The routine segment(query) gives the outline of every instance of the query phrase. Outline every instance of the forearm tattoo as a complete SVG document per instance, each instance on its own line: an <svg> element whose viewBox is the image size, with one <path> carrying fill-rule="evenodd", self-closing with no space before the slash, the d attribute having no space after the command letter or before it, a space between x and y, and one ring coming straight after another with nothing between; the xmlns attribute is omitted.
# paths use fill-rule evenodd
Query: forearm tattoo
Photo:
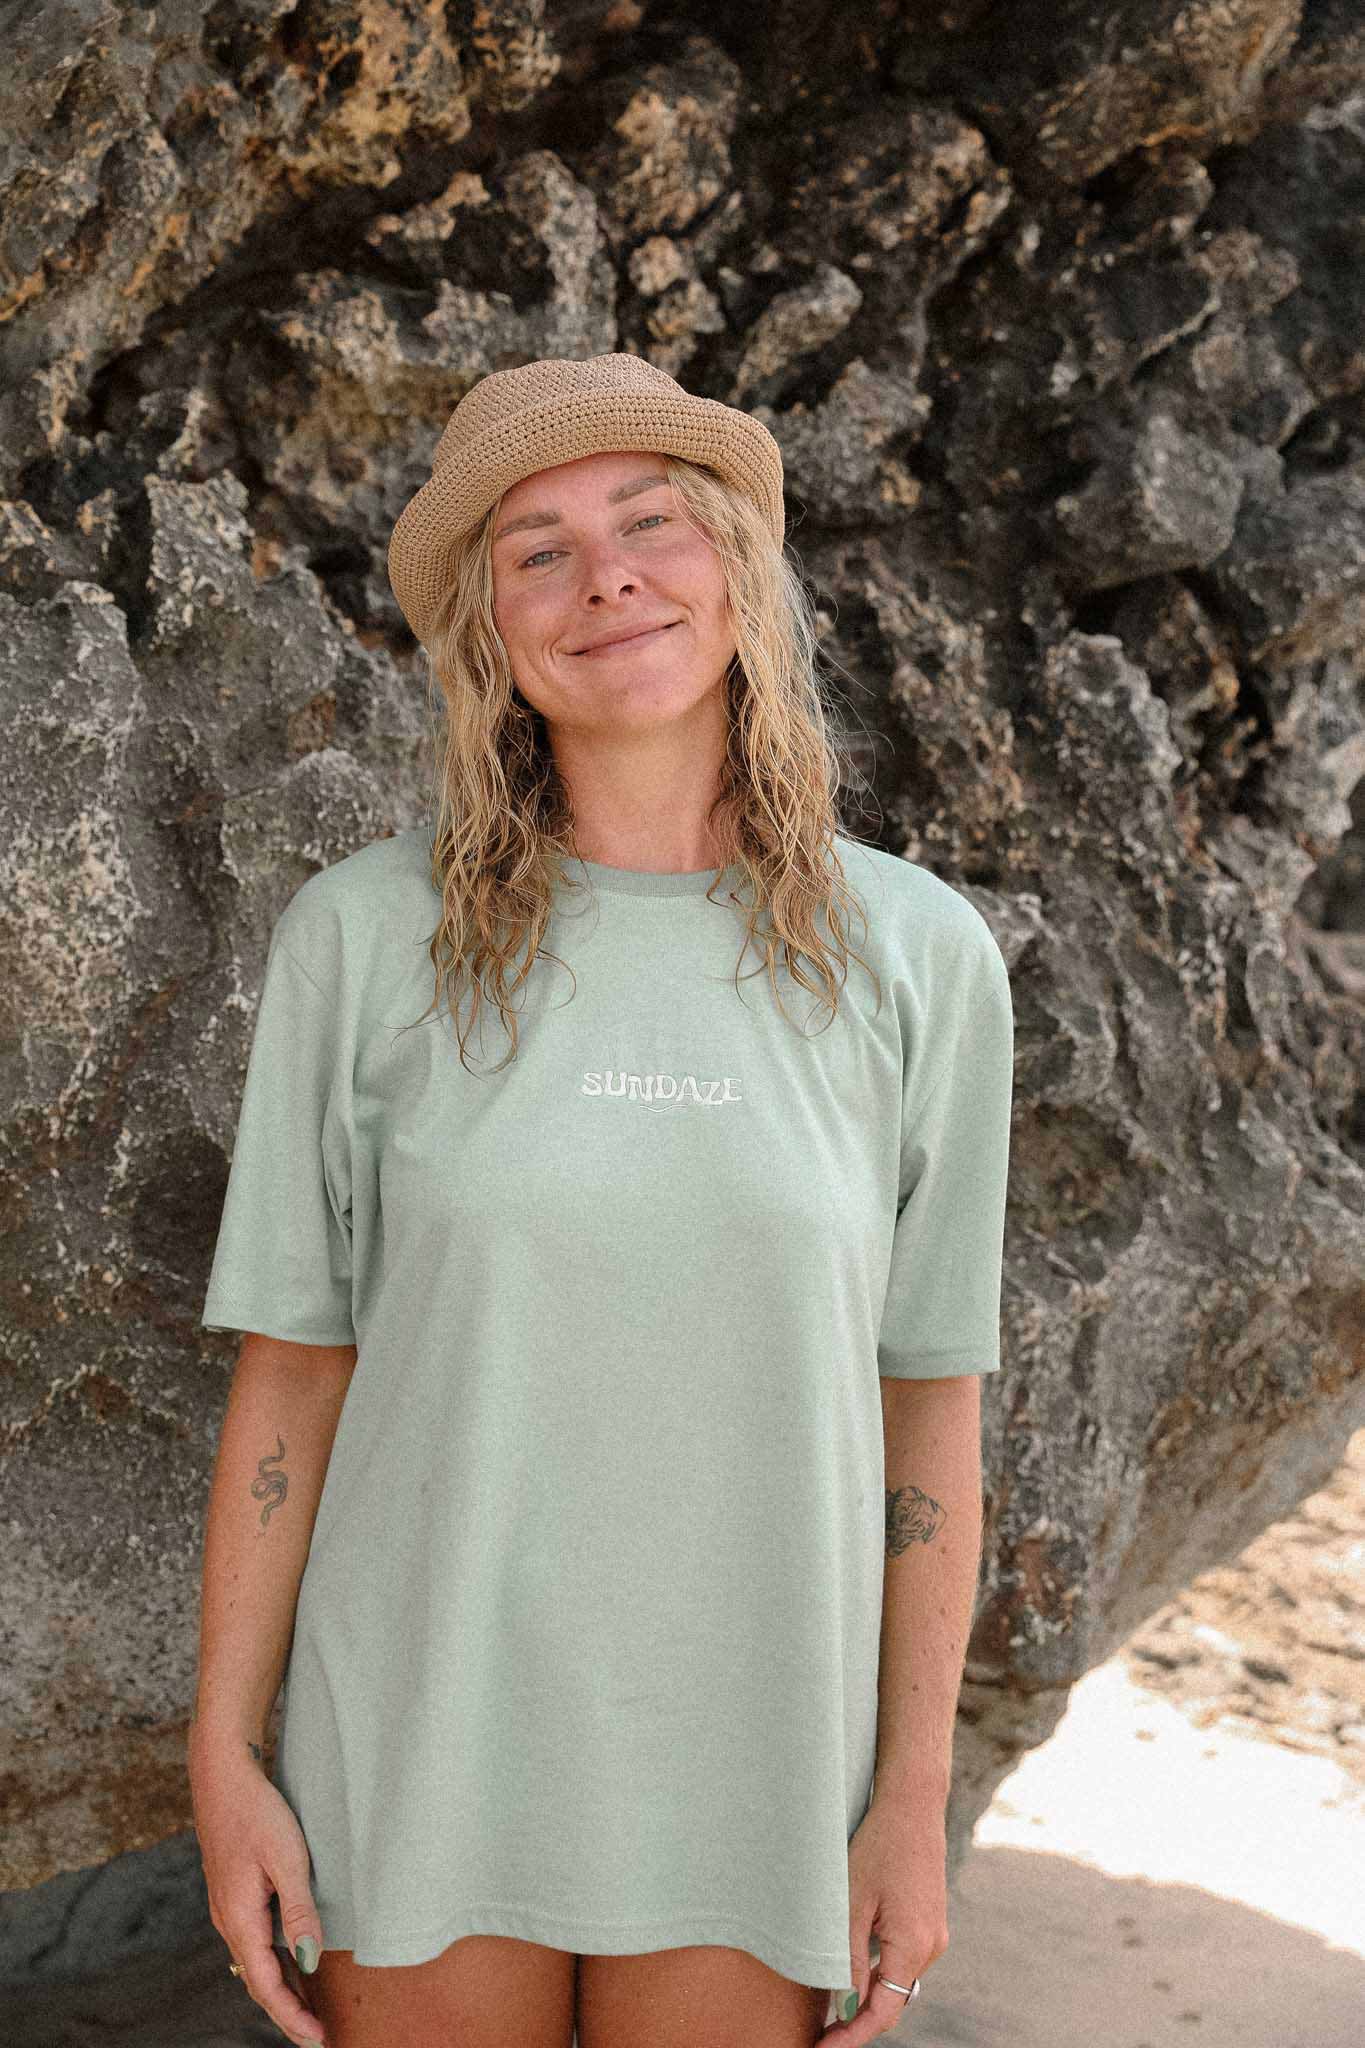
<svg viewBox="0 0 1365 2048"><path fill-rule="evenodd" d="M286 1499L288 1487L287 1475L282 1470L270 1468L285 1456L285 1446L282 1436L278 1438L278 1449L262 1458L258 1465L258 1477L252 1482L250 1490L253 1497L267 1502L262 1509L260 1519L262 1526L266 1526L273 1510Z"/></svg>
<svg viewBox="0 0 1365 2048"><path fill-rule="evenodd" d="M929 1544L946 1521L946 1511L941 1504L919 1488L911 1484L902 1487L886 1489L886 1552L889 1557L899 1556L915 1539Z"/></svg>

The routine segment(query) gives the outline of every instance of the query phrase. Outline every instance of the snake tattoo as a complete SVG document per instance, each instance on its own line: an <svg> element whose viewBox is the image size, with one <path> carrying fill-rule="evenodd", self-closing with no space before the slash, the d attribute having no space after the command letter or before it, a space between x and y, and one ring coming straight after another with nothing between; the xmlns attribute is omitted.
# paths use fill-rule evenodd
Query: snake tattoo
<svg viewBox="0 0 1365 2048"><path fill-rule="evenodd" d="M252 1482L250 1490L253 1497L265 1501L260 1518L262 1526L267 1525L270 1513L287 1498L288 1478L282 1470L266 1470L272 1463L283 1458L285 1451L283 1438L279 1436L277 1452L264 1456L259 1462L257 1478Z"/></svg>

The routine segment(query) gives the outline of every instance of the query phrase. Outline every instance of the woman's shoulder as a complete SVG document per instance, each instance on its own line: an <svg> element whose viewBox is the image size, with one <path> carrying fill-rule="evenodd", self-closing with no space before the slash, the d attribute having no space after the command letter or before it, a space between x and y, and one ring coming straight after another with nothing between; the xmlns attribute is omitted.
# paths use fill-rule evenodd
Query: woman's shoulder
<svg viewBox="0 0 1365 2048"><path fill-rule="evenodd" d="M276 922L277 939L316 979L359 967L367 957L397 935L428 938L440 907L431 879L429 828L424 824L371 841L308 877L293 893Z"/></svg>
<svg viewBox="0 0 1365 2048"><path fill-rule="evenodd" d="M988 920L967 895L923 865L860 840L837 833L835 842L848 884L861 894L860 883L865 883L873 899L868 904L869 922L878 911L884 936L903 946L919 947L998 946Z"/></svg>

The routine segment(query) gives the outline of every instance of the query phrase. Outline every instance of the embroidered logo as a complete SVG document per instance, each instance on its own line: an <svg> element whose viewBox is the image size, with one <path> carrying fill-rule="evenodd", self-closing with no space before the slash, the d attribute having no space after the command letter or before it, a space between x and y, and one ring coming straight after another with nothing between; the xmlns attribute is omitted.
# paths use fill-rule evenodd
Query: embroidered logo
<svg viewBox="0 0 1365 2048"><path fill-rule="evenodd" d="M640 1075L608 1070L603 1073L584 1072L580 1094L595 1097L616 1097L643 1105L659 1107L689 1104L720 1106L743 1101L738 1081L730 1077L699 1081L692 1073L679 1076L660 1073Z"/></svg>

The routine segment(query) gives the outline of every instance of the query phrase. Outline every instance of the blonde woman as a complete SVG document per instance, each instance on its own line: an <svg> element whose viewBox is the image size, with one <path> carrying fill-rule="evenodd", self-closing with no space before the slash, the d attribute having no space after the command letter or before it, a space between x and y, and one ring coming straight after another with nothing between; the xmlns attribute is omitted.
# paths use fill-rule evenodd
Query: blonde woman
<svg viewBox="0 0 1365 2048"><path fill-rule="evenodd" d="M609 355L492 372L463 398L391 540L390 577L440 689L445 722L434 816L316 873L285 903L272 934L203 1323L243 1332L208 1512L192 1783L213 1919L249 1992L291 2039L357 2048L854 2048L893 2027L946 1942L945 1832L952 1726L979 1565L979 1378L999 1368L999 1305L1012 1072L1012 1013L1005 961L981 913L929 870L844 835L835 808L843 760L824 717L810 601L784 550L782 463L767 429L631 356ZM285 1715L273 1779L263 1769L264 1728L282 1677Z"/></svg>

